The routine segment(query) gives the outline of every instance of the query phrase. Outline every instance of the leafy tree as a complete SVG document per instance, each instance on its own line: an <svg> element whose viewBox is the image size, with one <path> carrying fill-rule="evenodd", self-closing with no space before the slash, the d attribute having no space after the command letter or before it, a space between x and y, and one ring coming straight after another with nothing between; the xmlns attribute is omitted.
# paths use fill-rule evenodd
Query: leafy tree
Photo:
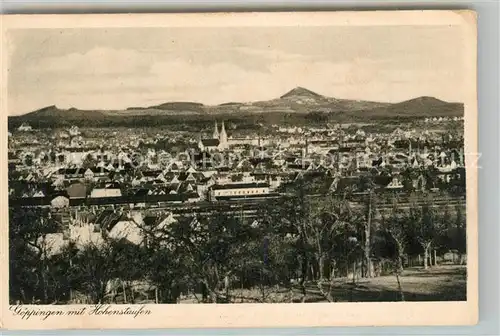
<svg viewBox="0 0 500 336"><path fill-rule="evenodd" d="M443 232L441 236L437 237L434 249L438 249L442 252L447 252L453 246L454 236L453 220L452 215L450 211L450 208L447 204L438 209L440 215L438 221L440 219Z"/></svg>
<svg viewBox="0 0 500 336"><path fill-rule="evenodd" d="M99 245L93 243L89 243L76 253L68 251L74 255L70 273L70 277L75 289L80 291L86 295L93 304L104 303L108 292L107 289L114 277L116 273L116 253L117 251L109 241L105 241L103 244Z"/></svg>
<svg viewBox="0 0 500 336"><path fill-rule="evenodd" d="M96 167L97 163L98 163L96 159L89 153L83 158L82 163L82 168L85 169L92 168Z"/></svg>
<svg viewBox="0 0 500 336"><path fill-rule="evenodd" d="M110 247L113 251L114 257L114 277L120 280L122 286L123 302L126 303L130 301L134 304L134 290L130 291L131 296L127 297L127 290L133 281L142 279L147 271L146 267L149 266L147 262L149 258L142 246L136 245L124 239L118 240L109 240Z"/></svg>
<svg viewBox="0 0 500 336"><path fill-rule="evenodd" d="M55 164L57 161L57 155L55 151L53 150L51 150L49 154L49 157L50 163Z"/></svg>
<svg viewBox="0 0 500 336"><path fill-rule="evenodd" d="M345 198L329 197L329 198L317 200L308 204L309 208L309 216L306 229L310 246L313 251L319 272L319 277L317 280L317 286L323 296L330 302L334 301L331 292L333 288L334 274L336 263L337 263L336 252L338 241L345 238L348 231L353 231L354 214ZM327 278L331 279L327 290L324 289L324 282ZM326 264L330 264L330 274L326 275L325 268ZM346 252L352 249L352 246L344 245ZM353 234L347 234L348 239L354 236Z"/></svg>
<svg viewBox="0 0 500 336"><path fill-rule="evenodd" d="M433 245L437 245L444 231L442 218L439 217L439 211L433 208L431 200L428 198L424 200L424 204L419 209L415 209L414 205L412 206L411 213L416 230L414 232L416 239L420 245L424 253L424 269L426 269L433 263L428 261L433 259L431 253L433 250Z"/></svg>
<svg viewBox="0 0 500 336"><path fill-rule="evenodd" d="M24 165L28 167L32 167L34 164L34 159L32 154L26 154L24 157L23 161Z"/></svg>
<svg viewBox="0 0 500 336"><path fill-rule="evenodd" d="M424 175L427 182L426 185L430 188L437 188L439 184L438 175L438 171L436 167L432 166L430 167L429 167L425 170Z"/></svg>
<svg viewBox="0 0 500 336"><path fill-rule="evenodd" d="M356 230L354 224L360 217L354 215L347 200L347 190L340 196L308 197L305 193L307 187L301 181L296 186L295 192L282 199L272 212L273 223L293 239L293 247L296 252L299 271L299 284L302 294L302 302L306 302L306 281L313 281L324 297L331 302L335 300L331 295L335 271L339 266L339 261L345 261L347 271L349 263L356 261L358 257L356 251L360 250L358 244L351 244L349 239L353 238L358 241ZM330 279L330 284L325 283L326 279Z"/></svg>
<svg viewBox="0 0 500 336"><path fill-rule="evenodd" d="M183 287L190 286L196 288L198 284L187 278L187 274L192 268L188 259L181 254L178 254L164 246L158 246L158 248L153 250L149 245L147 253L149 257L145 264L147 267L145 274L146 278L150 280L155 286L155 299L156 303L177 303Z"/></svg>
<svg viewBox="0 0 500 336"><path fill-rule="evenodd" d="M415 189L413 185L413 179L417 178L416 177L415 175L416 175L414 170L410 168L408 168L404 170L402 174L403 180L402 178L403 190L406 192L413 192Z"/></svg>
<svg viewBox="0 0 500 336"><path fill-rule="evenodd" d="M51 286L48 274L50 271L50 249L45 238L48 234L56 232L60 230L60 224L51 217L47 209L37 208L9 208L9 275L10 301L30 302L37 298L46 304L56 300L50 290Z"/></svg>
<svg viewBox="0 0 500 336"><path fill-rule="evenodd" d="M183 273L175 275L170 273L165 274L168 279L183 278L194 287L200 283L202 287L202 292L206 290L207 294L205 301L216 303L229 301L228 292L229 279L241 266L240 261L245 259L247 253L248 239L251 235L250 227L241 223L237 218L220 213L215 213L207 218L182 218L163 229L161 235L150 232L150 246L162 246L159 255L154 256L152 260L163 260L170 264L182 265Z"/></svg>
<svg viewBox="0 0 500 336"><path fill-rule="evenodd" d="M306 302L306 281L310 266L312 257L311 248L308 239L308 212L309 210L306 199L306 193L304 181L300 180L294 193L281 199L280 203L276 207L273 213L274 221L281 227L283 231L290 234L295 238L294 247L297 252L297 257L300 271L299 284L302 294L302 302Z"/></svg>
<svg viewBox="0 0 500 336"><path fill-rule="evenodd" d="M144 237L143 243L138 246L123 241L113 244L122 252L119 257L122 261L121 266L117 271L116 276L127 282L141 279L142 280L150 281L155 288L155 303L176 303L180 294L180 289L184 287L186 274L190 265L189 261L185 259L184 251L175 250L175 243L177 238L171 228L161 224L163 217L158 215L154 221L144 221L143 217L139 214L139 218L132 216L135 224L141 231L142 236Z"/></svg>

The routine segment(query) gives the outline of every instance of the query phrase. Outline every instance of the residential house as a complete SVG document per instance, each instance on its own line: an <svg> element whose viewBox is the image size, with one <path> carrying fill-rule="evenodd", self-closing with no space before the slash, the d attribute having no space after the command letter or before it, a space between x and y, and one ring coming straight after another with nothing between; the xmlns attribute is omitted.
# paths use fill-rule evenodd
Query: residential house
<svg viewBox="0 0 500 336"><path fill-rule="evenodd" d="M403 185L401 177L397 174L393 176L391 182L385 187L388 189L395 190L402 189L403 187Z"/></svg>
<svg viewBox="0 0 500 336"><path fill-rule="evenodd" d="M29 124L25 123L24 123L20 126L19 126L17 130L21 132L28 132L32 131L32 128Z"/></svg>
<svg viewBox="0 0 500 336"><path fill-rule="evenodd" d="M101 167L101 168L97 167L93 167L85 170L84 174L84 178L88 180L98 181L101 180L108 180L111 172L106 168Z"/></svg>
<svg viewBox="0 0 500 336"><path fill-rule="evenodd" d="M58 196L51 200L51 207L56 209L69 207L69 198L64 196Z"/></svg>
<svg viewBox="0 0 500 336"><path fill-rule="evenodd" d="M142 244L144 237L142 230L138 226L133 220L122 220L115 224L107 233L108 237L119 240L124 239L133 244L138 245Z"/></svg>
<svg viewBox="0 0 500 336"><path fill-rule="evenodd" d="M113 183L106 183L100 186L96 187L91 191L90 198L97 198L116 197L121 197L122 195L121 189L119 184L115 182Z"/></svg>
<svg viewBox="0 0 500 336"><path fill-rule="evenodd" d="M78 249L82 249L90 245L100 246L104 244L104 240L102 234L97 226L93 224L83 224L81 225L71 225L69 228L69 240L75 243L75 245Z"/></svg>
<svg viewBox="0 0 500 336"><path fill-rule="evenodd" d="M87 197L88 192L88 188L85 184L81 183L74 183L69 186L66 190L67 196L71 199L83 199Z"/></svg>

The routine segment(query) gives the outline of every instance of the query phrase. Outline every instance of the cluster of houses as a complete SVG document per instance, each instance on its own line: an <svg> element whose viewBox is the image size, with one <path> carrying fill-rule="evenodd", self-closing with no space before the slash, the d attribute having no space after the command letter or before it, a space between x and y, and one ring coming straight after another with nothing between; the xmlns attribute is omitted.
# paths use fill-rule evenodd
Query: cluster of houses
<svg viewBox="0 0 500 336"><path fill-rule="evenodd" d="M385 183L383 187L388 190L405 189L403 172L410 170L414 171L412 185L430 189L458 180L464 181L464 157L461 149L451 143L463 143L463 139L452 139L427 131L405 130L397 129L389 135L367 134L361 129L350 133L341 129L307 129L307 136L292 134L285 136L246 138L228 137L223 121L220 130L216 122L212 138L189 139L185 145L191 150L176 153L150 146L140 150L133 146L97 147L87 140L76 126L58 133L59 144L54 147L33 138L28 150L22 141L9 145L9 194L12 204L41 205L60 207L84 204L140 204L187 203L233 199L245 199L279 194L283 186L309 176L322 176L333 193L342 179L351 179L368 174ZM439 181L423 182L426 171L432 171L439 177Z"/></svg>
<svg viewBox="0 0 500 336"><path fill-rule="evenodd" d="M20 132L29 132L33 130L33 129L29 124L25 123L24 123L18 127L17 130Z"/></svg>
<svg viewBox="0 0 500 336"><path fill-rule="evenodd" d="M464 119L464 117L460 117L457 116L453 117L433 117L425 118L424 121L426 123L435 123L442 122L459 121L463 121Z"/></svg>
<svg viewBox="0 0 500 336"><path fill-rule="evenodd" d="M452 138L448 135L425 131L395 129L391 134L368 134L362 130L350 131L339 128L294 128L274 127L275 133L265 136L229 136L222 121L209 137L177 134L169 141L185 151L176 152L160 146L160 136L149 135L142 139L136 134L126 137L113 131L103 132L92 138L74 126L66 130L59 130L52 134L36 134L28 131L28 125L9 136L9 206L37 206L50 207L66 226L64 233L56 232L49 238L54 240L53 246L63 246L69 239L80 243L99 242L105 233L112 237L123 237L138 245L144 237L138 228L145 225L160 227L174 221L175 217L169 206L181 205L187 207L199 204L233 201L264 200L284 194L300 180L318 187L317 192L339 192L348 187L363 193L363 177L369 176L381 192L404 192L408 189L434 191L454 187L465 189L465 168L463 152L463 138Z"/></svg>
<svg viewBox="0 0 500 336"><path fill-rule="evenodd" d="M153 214L137 210L125 210L122 208L111 209L95 208L77 208L69 214L69 221L62 218L63 214L57 212L53 213L54 219L66 223L65 230L49 233L40 238L37 245L44 247L46 255L50 256L58 254L71 242L77 249L81 249L90 244L94 244L98 246L104 243L104 239L108 237L114 239L124 239L133 244L140 245L147 239L146 230L149 234L153 229L156 236L161 235L162 229L177 220L172 213L167 211L157 212Z"/></svg>

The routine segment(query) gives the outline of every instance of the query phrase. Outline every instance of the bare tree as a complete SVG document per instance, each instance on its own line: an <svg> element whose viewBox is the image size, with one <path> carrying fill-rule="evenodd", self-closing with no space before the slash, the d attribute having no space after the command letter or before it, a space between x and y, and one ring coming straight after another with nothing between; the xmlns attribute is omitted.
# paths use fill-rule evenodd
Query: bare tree
<svg viewBox="0 0 500 336"><path fill-rule="evenodd" d="M394 273L396 277L400 299L401 301L405 301L404 293L402 288L401 281L401 276L403 272L403 261L404 257L406 240L405 219L400 215L400 211L397 205L397 202L394 198L392 212L388 220L384 220L384 228L388 234L394 244L394 249L392 255L390 256L393 262L394 268L393 266Z"/></svg>
<svg viewBox="0 0 500 336"><path fill-rule="evenodd" d="M76 289L81 291L89 297L92 303L104 303L107 292L108 283L115 277L116 271L116 257L115 250L110 242L99 245L92 243L87 244L75 255L70 272L70 276L74 284L78 286Z"/></svg>
<svg viewBox="0 0 500 336"><path fill-rule="evenodd" d="M29 209L11 208L9 212L9 239L10 285L11 297L21 298L23 302L30 301L29 295L34 299L46 304L56 299L54 289L60 286L51 282L51 274L53 267L51 260L52 253L51 252L52 247L47 238L49 234L59 231L61 224L55 220L47 209L27 208ZM58 281L61 279L52 277L52 280Z"/></svg>
<svg viewBox="0 0 500 336"><path fill-rule="evenodd" d="M349 205L345 192L341 197L335 196L329 196L321 199L317 199L309 204L309 217L307 223L308 236L319 270L319 277L316 281L316 285L322 295L330 302L335 302L331 294L334 284L334 273L337 260L334 251L338 246L339 239L343 239L347 230L352 231L356 217ZM328 274L327 275L325 264L330 265ZM325 283L328 278L327 290L325 290Z"/></svg>
<svg viewBox="0 0 500 336"><path fill-rule="evenodd" d="M360 182L362 190L366 190L367 192L365 221L363 225L364 229L364 244L363 248L364 252L363 266L363 275L368 278L373 277L373 267L371 245L372 244L371 237L372 227L372 223L376 208L374 202L375 204L375 183L370 175L362 175Z"/></svg>

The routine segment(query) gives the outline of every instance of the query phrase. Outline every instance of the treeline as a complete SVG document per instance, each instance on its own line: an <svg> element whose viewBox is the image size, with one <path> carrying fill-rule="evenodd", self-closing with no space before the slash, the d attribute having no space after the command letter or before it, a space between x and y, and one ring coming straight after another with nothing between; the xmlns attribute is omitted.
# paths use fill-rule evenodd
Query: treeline
<svg viewBox="0 0 500 336"><path fill-rule="evenodd" d="M13 130L25 123L29 123L34 129L68 128L74 125L80 127L104 128L115 127L138 128L166 127L181 131L196 131L208 127L213 127L214 120L224 120L230 123L238 123L238 128L249 129L257 129L253 119L243 115L230 115L188 114L183 115L105 115L97 117L83 118L55 118L47 117L43 118L31 117L31 115L8 117L8 123L9 130Z"/></svg>
<svg viewBox="0 0 500 336"><path fill-rule="evenodd" d="M427 268L437 264L437 257L451 250L460 255L466 254L466 219L461 205L435 208L431 202L406 209L400 208L395 201L393 211L379 212L377 208L377 194L369 193L361 207L351 205L346 194L313 199L306 197L303 186L299 187L295 195L284 198L280 204L262 208L255 219L245 218L243 210L239 216L216 213L204 218L186 217L163 227L159 222L135 222L143 238L142 244L133 244L126 240L111 239L104 232L100 243L78 244L71 241L54 254L50 233L62 231L61 225L45 210L33 208L28 210L10 209L9 249L10 281L10 303L114 303L147 301L161 303L176 303L186 297L192 297L195 302L306 302L312 294L311 288L321 296L323 301L335 302L334 287L338 280L394 274L399 280L402 270L412 264L411 260L421 259L420 267ZM404 299L403 290L400 286L400 300Z"/></svg>
<svg viewBox="0 0 500 336"><path fill-rule="evenodd" d="M261 113L201 114L161 115L107 115L87 117L83 116L79 117L39 117L27 115L19 116L9 116L8 121L8 129L12 131L24 123L28 123L35 129L68 128L72 126L99 128L119 127L136 128L166 127L181 131L193 131L197 132L201 129L213 126L214 120L225 120L228 124L232 123L237 125L239 130L257 130L263 125L278 125L303 126L312 124L321 125L329 122L333 123L366 122L366 116L348 113L331 113L319 112L301 113L279 112L266 112ZM420 118L413 116L377 116L369 119L373 122L394 125L403 122L411 122Z"/></svg>

